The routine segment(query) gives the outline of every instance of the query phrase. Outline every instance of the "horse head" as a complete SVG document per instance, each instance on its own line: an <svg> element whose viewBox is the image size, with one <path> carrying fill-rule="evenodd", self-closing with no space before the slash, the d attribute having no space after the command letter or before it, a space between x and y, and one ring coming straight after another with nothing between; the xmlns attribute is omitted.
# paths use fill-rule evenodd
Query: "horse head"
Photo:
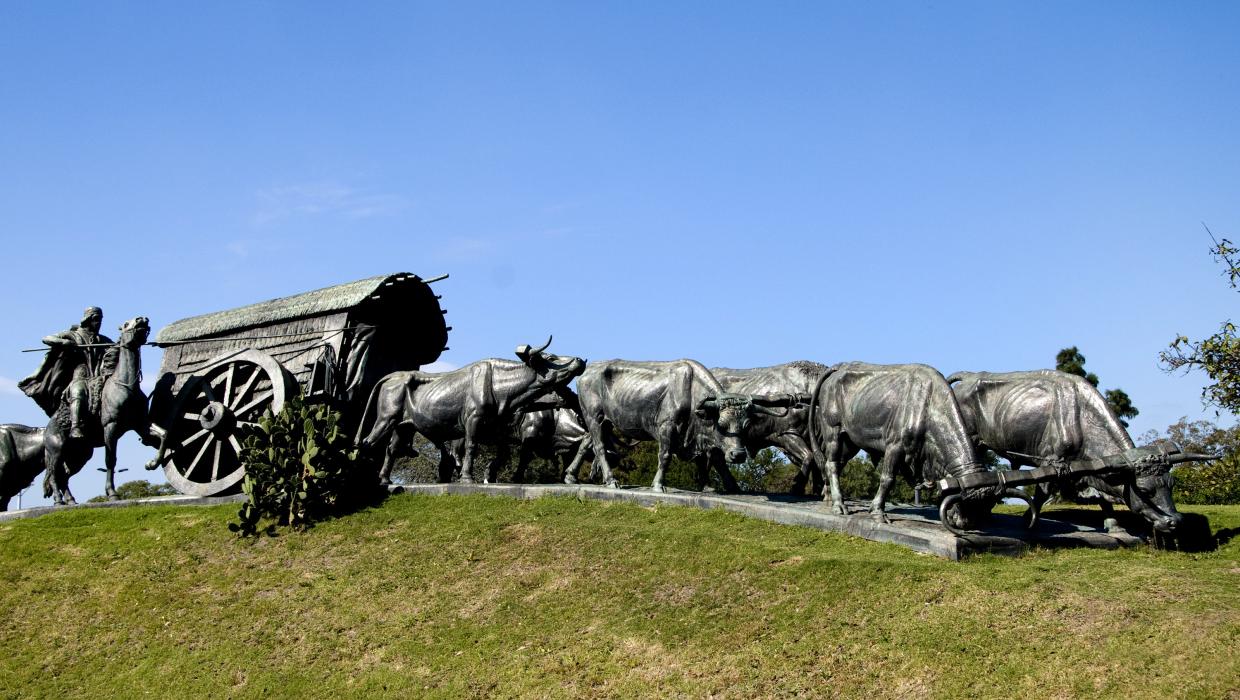
<svg viewBox="0 0 1240 700"><path fill-rule="evenodd" d="M136 348L146 343L150 333L149 318L140 316L124 322L119 328L121 335L116 345L132 348Z"/></svg>

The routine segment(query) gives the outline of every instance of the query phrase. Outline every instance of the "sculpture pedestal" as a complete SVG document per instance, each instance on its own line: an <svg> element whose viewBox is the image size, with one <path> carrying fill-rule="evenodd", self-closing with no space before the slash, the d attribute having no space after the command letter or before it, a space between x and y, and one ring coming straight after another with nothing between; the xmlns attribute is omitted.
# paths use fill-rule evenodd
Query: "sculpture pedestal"
<svg viewBox="0 0 1240 700"><path fill-rule="evenodd" d="M482 494L523 498L560 495L607 501L623 501L645 506L657 504L679 505L708 509L717 508L768 521L845 533L874 541L895 543L916 551L954 560L976 553L1018 554L1034 546L1045 548L1088 547L1113 549L1141 545L1143 540L1124 532L1108 533L1089 527L1043 517L1036 529L1026 531L1020 516L996 514L987 531L958 536L940 525L937 508L903 504L887 506L890 523L878 523L867 514L868 502L850 502L849 509L854 515L842 516L832 514L821 500L777 494L748 494L726 495L675 490L660 494L643 487L609 488L591 485L539 484L450 484L417 484L391 487L393 492L432 494Z"/></svg>

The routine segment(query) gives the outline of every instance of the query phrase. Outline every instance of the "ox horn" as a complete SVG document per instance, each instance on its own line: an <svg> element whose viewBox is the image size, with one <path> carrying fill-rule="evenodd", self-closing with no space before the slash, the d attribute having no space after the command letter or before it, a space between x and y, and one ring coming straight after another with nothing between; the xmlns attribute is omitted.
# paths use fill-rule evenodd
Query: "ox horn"
<svg viewBox="0 0 1240 700"><path fill-rule="evenodd" d="M1186 462L1213 461L1219 458L1213 455L1197 453L1180 453L1166 456L1169 464L1178 464Z"/></svg>
<svg viewBox="0 0 1240 700"><path fill-rule="evenodd" d="M532 351L532 354L536 354L540 353L544 351L548 348L552 341L553 336L549 335L548 339L544 345Z"/></svg>
<svg viewBox="0 0 1240 700"><path fill-rule="evenodd" d="M700 401L697 407L698 409L711 408L717 408L717 401L716 397L707 397Z"/></svg>

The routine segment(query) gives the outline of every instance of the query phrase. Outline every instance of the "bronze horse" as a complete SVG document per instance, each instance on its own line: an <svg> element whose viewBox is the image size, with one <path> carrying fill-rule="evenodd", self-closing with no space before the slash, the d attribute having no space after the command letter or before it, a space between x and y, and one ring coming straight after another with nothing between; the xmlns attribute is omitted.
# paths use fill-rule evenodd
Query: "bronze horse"
<svg viewBox="0 0 1240 700"><path fill-rule="evenodd" d="M57 505L77 503L68 487L69 478L79 472L92 455L95 447L103 446L106 450L106 470L105 495L110 499L117 499L114 483L117 442L124 433L134 429L146 444L152 439L147 411L148 399L140 387L141 375L140 347L147 341L150 331L147 317L137 317L122 324L120 338L106 353L103 364L105 370L92 381L101 382L97 412L92 411L92 423L85 438L77 439L69 437L69 409L66 403L62 403L51 418L44 434L44 462L47 468L44 480L44 497L53 497Z"/></svg>

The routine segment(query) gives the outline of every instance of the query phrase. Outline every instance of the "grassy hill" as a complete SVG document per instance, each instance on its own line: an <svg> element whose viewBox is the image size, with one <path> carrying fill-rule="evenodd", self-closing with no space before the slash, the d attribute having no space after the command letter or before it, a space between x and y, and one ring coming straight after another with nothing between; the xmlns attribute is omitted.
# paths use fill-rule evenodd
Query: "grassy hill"
<svg viewBox="0 0 1240 700"><path fill-rule="evenodd" d="M72 511L0 525L0 697L250 697L675 696L774 697L814 695L882 697L1235 697L1240 689L1240 538L1207 555L1141 550L1036 552L1019 558L979 557L955 563L849 537L751 520L727 513L550 498L524 502L496 498L403 496L370 510L278 538L238 541L225 529L236 508L148 507ZM1240 527L1240 507L1201 507L1216 530Z"/></svg>

